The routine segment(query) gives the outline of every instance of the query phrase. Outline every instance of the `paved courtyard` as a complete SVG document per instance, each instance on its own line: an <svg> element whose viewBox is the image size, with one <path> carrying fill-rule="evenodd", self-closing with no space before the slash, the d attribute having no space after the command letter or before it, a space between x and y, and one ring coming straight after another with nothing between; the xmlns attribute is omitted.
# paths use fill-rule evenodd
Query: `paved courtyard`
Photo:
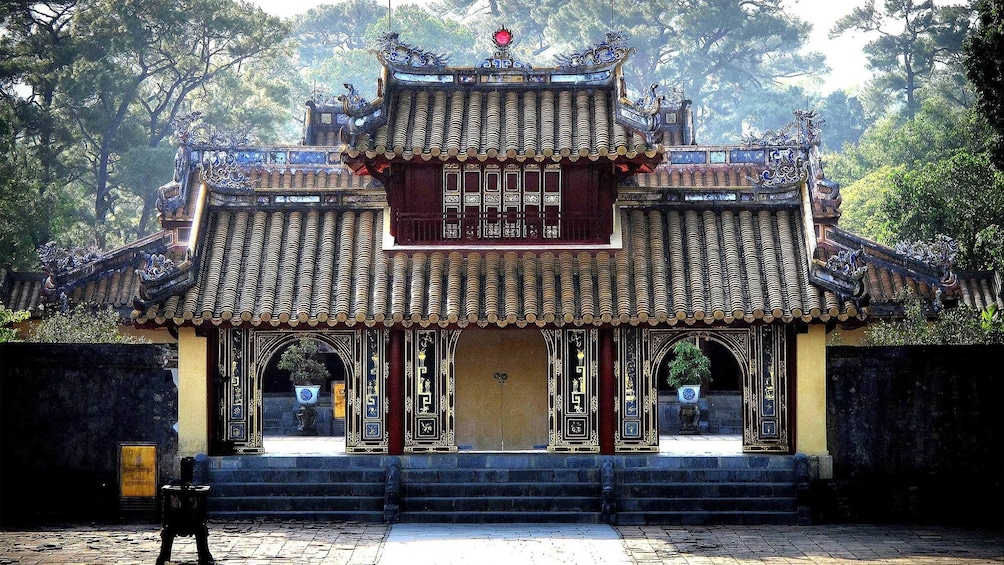
<svg viewBox="0 0 1004 565"><path fill-rule="evenodd" d="M490 525L399 524L392 527L380 524L273 522L215 522L210 524L210 549L220 565L296 564L301 565L342 564L364 565L387 564L596 564L695 564L708 565L757 563L782 564L975 564L1004 563L1004 535L1000 532L934 527L867 526L851 525L832 526L692 527L651 526L614 528L598 525L518 524ZM153 564L159 552L159 531L156 525L135 525L54 527L43 530L0 530L0 565ZM196 553L193 538L178 538L173 552L174 563L195 563Z"/></svg>

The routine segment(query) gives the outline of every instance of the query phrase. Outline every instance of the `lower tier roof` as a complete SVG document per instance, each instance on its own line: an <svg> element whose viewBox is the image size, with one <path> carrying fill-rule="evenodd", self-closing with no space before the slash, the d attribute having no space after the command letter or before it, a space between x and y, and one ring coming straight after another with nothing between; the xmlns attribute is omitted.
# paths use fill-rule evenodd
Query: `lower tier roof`
<svg viewBox="0 0 1004 565"><path fill-rule="evenodd" d="M464 250L384 251L384 210L237 210L220 208L211 211L193 287L133 313L139 325L249 326L294 327L375 325L506 326L510 325L695 324L845 320L864 316L852 305L809 283L804 236L796 210L723 210L636 209L620 211L621 250Z"/></svg>

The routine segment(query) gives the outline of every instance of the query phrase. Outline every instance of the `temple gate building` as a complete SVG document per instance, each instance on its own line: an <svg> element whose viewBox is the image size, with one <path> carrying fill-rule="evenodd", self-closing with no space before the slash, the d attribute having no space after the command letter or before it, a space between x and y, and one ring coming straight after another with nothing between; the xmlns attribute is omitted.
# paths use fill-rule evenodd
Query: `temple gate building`
<svg viewBox="0 0 1004 565"><path fill-rule="evenodd" d="M909 286L931 302L1001 303L1000 280L994 274L964 276L859 238L838 227L840 188L824 177L818 153L821 120L813 112L798 112L791 127L735 146L696 145L688 99L653 88L644 100L630 100L620 72L632 51L616 33L595 47L560 57L555 67L535 68L512 57L508 30L495 32L496 53L476 67L449 66L444 57L404 44L388 33L377 52L384 67L375 99L366 101L353 90L339 99L308 102L301 147L254 146L241 139L208 138L192 123L181 123L174 180L160 189L161 221L169 242L144 273L133 321L141 328L167 328L178 336L180 453L260 453L263 449L263 380L282 349L305 335L324 343L341 360L346 390L346 451L359 454L546 449L551 452L627 453L659 451L658 394L660 371L674 342L694 340L725 360L740 396L743 451L826 456L825 346L828 328L861 326L871 307L889 302L897 288Z"/></svg>

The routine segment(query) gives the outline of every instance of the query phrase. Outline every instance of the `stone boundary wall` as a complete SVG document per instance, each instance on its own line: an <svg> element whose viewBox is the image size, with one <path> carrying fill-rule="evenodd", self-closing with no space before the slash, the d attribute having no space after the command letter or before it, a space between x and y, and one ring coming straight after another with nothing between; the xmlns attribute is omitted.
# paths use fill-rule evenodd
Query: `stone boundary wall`
<svg viewBox="0 0 1004 565"><path fill-rule="evenodd" d="M148 442L157 443L159 484L164 485L176 474L178 403L177 387L171 371L163 367L166 345L0 343L0 524L50 520L110 520L119 518L118 459L120 442Z"/></svg>
<svg viewBox="0 0 1004 565"><path fill-rule="evenodd" d="M834 479L816 485L816 520L827 521L936 523L1001 527L1004 522L1004 345L966 346L827 347L827 448L833 459Z"/></svg>

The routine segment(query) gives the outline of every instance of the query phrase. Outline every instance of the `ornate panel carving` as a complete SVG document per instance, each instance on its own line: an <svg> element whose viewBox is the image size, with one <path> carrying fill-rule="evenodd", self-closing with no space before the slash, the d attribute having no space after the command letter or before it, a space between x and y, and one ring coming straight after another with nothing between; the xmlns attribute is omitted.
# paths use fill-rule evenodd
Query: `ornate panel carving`
<svg viewBox="0 0 1004 565"><path fill-rule="evenodd" d="M630 328L614 331L614 338L617 355L615 360L614 371L617 381L617 395L615 399L615 408L617 416L617 428L615 432L615 449L619 452L657 452L659 448L657 415L658 396L656 384L651 364L643 362L641 356L641 341L645 330Z"/></svg>
<svg viewBox="0 0 1004 565"><path fill-rule="evenodd" d="M261 383L252 365L253 359L249 330L237 328L221 331L219 340L218 373L221 378L219 417L223 427L219 432L224 443L232 446L234 453L261 453L263 449Z"/></svg>
<svg viewBox="0 0 1004 565"><path fill-rule="evenodd" d="M358 330L356 334L355 358L347 392L346 451L350 453L386 453L388 448L388 433L386 423L386 416L388 409L386 387L389 367L386 355L389 332L385 330Z"/></svg>
<svg viewBox="0 0 1004 565"><path fill-rule="evenodd" d="M455 426L455 390L454 351L460 331L415 330L405 332L405 451L412 452L441 451L456 451Z"/></svg>
<svg viewBox="0 0 1004 565"><path fill-rule="evenodd" d="M561 237L561 169L559 164L537 165L489 165L465 164L462 171L459 164L446 164L443 169L442 238L446 240L459 239L557 239Z"/></svg>
<svg viewBox="0 0 1004 565"><path fill-rule="evenodd" d="M570 330L543 330L549 353L548 369L549 379L549 441L548 450L554 452L595 452L599 451L598 430L598 371L597 367L598 333L597 329L574 329Z"/></svg>
<svg viewBox="0 0 1004 565"><path fill-rule="evenodd" d="M744 401L744 431L743 448L745 452L773 452L788 453L790 449L788 422L788 403L787 399L788 383L787 371L788 367L786 335L784 328L776 326L760 326L755 328L756 358L757 371L744 381L743 393Z"/></svg>

